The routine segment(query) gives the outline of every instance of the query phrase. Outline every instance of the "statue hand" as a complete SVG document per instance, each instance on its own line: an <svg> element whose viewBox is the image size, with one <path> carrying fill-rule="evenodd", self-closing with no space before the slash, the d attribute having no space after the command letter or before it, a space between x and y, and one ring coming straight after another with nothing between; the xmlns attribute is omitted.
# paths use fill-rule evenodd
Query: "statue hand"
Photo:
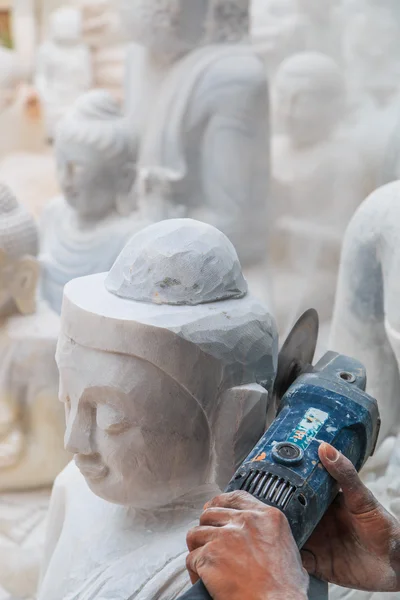
<svg viewBox="0 0 400 600"><path fill-rule="evenodd" d="M265 505L248 494L243 492L219 495L207 505L200 519L200 526L193 529L188 533L187 542L190 554L187 559L187 567L193 584L200 578L214 600L241 600L248 598L254 600L303 600L307 598L308 577L301 564L300 554L294 540L286 517L278 510Z"/></svg>
<svg viewBox="0 0 400 600"><path fill-rule="evenodd" d="M319 451L320 460L329 473L339 484L342 490L302 550L303 565L309 573L320 579L346 587L368 591L381 591L385 592L400 591L400 523L386 511L362 482L351 462L328 444L321 444Z"/></svg>

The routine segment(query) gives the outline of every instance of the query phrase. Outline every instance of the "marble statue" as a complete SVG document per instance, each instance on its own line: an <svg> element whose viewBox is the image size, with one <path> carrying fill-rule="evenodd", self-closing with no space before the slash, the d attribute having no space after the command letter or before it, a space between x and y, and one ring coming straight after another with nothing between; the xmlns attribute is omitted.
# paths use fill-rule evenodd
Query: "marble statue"
<svg viewBox="0 0 400 600"><path fill-rule="evenodd" d="M135 155L125 120L122 116L118 104L107 91L94 90L80 97L60 122L55 139L55 150L62 196L56 198L43 210L41 222L41 262L43 266L42 289L44 297L56 312L60 312L64 285L73 278L108 270L129 238L140 228L140 220L129 214L132 210L131 191L135 176Z"/></svg>
<svg viewBox="0 0 400 600"><path fill-rule="evenodd" d="M152 220L181 216L191 217L210 223L228 235L238 251L243 266L264 261L266 253L266 241L269 165L268 91L264 65L249 43L249 0L205 0L200 2L183 0L122 0L123 22L132 44L128 55L126 85L126 105L129 116L131 134L137 149L138 176L136 190L140 209Z"/></svg>
<svg viewBox="0 0 400 600"><path fill-rule="evenodd" d="M364 181L365 196L369 194L380 185L389 181L386 173L389 161L388 152L392 143L392 136L399 124L400 88L399 84L400 70L400 6L396 0L355 0L350 17L344 30L344 55L352 108L347 126L360 150L365 168Z"/></svg>
<svg viewBox="0 0 400 600"><path fill-rule="evenodd" d="M44 519L49 500L49 491L36 492L29 490L52 485L55 477L67 463L67 455L62 446L64 419L62 407L58 402L58 373L55 361L55 352L60 319L42 303L36 301L36 290L40 267L35 257L38 250L38 231L34 220L16 200L10 190L1 184L0 191L0 446L0 598L33 598L38 582L40 556L44 540L45 523Z"/></svg>
<svg viewBox="0 0 400 600"><path fill-rule="evenodd" d="M93 87L107 89L118 99L122 99L123 95L125 59L127 50L123 35L118 7L118 3L113 0L74 0L72 4L82 11L83 38L91 50L93 73Z"/></svg>
<svg viewBox="0 0 400 600"><path fill-rule="evenodd" d="M308 21L299 9L298 0L252 0L252 38L258 52L262 57L267 67L268 74L273 77L281 62L293 54L307 49Z"/></svg>
<svg viewBox="0 0 400 600"><path fill-rule="evenodd" d="M79 96L91 88L92 82L92 69L90 51L86 44L82 41L82 19L80 11L72 7L62 7L53 12L50 18L49 30L50 38L40 46L38 53L35 76L35 82L44 110L47 135L51 141L54 136L56 126L60 119Z"/></svg>
<svg viewBox="0 0 400 600"><path fill-rule="evenodd" d="M295 55L285 60L278 69L273 88L275 111L280 132L272 137L272 169L274 205L275 210L272 243L272 250L279 269L275 284L276 306L286 324L293 322L296 315L312 304L318 309L322 320L329 319L332 309L342 237L350 218L363 198L361 161L356 150L340 132L340 126L345 110L345 82L340 70L332 58L322 54L306 52ZM286 280L284 274L285 269L289 271L290 295L278 286Z"/></svg>
<svg viewBox="0 0 400 600"><path fill-rule="evenodd" d="M205 501L226 484L236 467L265 428L269 393L275 374L277 355L277 335L274 321L267 309L249 294L236 252L227 238L212 226L189 219L172 219L148 226L135 235L121 253L110 272L76 279L65 287L57 360L60 373L60 399L64 402L67 422L65 446L75 457L57 479L52 496L47 543L39 598L122 599L176 599L190 583L185 568L186 532L197 519Z"/></svg>

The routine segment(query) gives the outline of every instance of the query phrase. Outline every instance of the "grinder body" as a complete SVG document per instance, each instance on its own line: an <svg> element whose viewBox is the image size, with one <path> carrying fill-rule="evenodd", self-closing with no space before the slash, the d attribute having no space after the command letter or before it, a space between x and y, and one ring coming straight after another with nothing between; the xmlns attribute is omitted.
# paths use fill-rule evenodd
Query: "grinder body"
<svg viewBox="0 0 400 600"><path fill-rule="evenodd" d="M339 491L337 484L319 462L318 449L321 442L326 442L332 445L351 461L358 471L373 452L377 441L380 423L377 401L365 393L366 375L364 367L357 361L330 351L311 371L300 376L282 398L279 413L271 426L242 465L228 486L227 491L244 490L266 504L280 509L287 517L297 544L301 549Z"/></svg>
<svg viewBox="0 0 400 600"><path fill-rule="evenodd" d="M227 492L242 490L248 492L265 504L279 509L286 515L298 547L302 547L322 518L339 491L337 482L326 471L319 460L318 451L321 442L328 442L350 460L358 471L374 452L380 428L379 410L376 400L365 393L366 381L365 368L356 360L329 351L314 367L310 367L309 371L297 377L282 398L276 418L254 449L240 467L227 487ZM181 600L205 600L211 597L200 581L183 596Z"/></svg>

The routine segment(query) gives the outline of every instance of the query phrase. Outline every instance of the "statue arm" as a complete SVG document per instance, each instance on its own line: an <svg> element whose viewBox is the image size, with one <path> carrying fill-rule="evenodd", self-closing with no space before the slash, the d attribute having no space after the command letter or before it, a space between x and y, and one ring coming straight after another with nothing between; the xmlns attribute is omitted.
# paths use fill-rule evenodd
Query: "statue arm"
<svg viewBox="0 0 400 600"><path fill-rule="evenodd" d="M331 335L330 345L331 349L354 357L362 362L367 370L367 391L378 400L382 417L381 440L385 439L398 419L400 390L397 362L387 336L385 328L384 280L380 249L385 209L382 203L382 197L374 195L365 201L355 214L347 230L343 246Z"/></svg>
<svg viewBox="0 0 400 600"><path fill-rule="evenodd" d="M201 141L201 176L205 201L205 210L214 216L212 222L234 238L238 225L242 233L248 222L258 220L265 229L266 223L263 214L266 207L269 176L269 135L268 112L268 87L263 65L254 55L249 54L236 58L225 59L205 75L196 93L189 117L189 126L193 131L202 122L205 126L203 137Z"/></svg>

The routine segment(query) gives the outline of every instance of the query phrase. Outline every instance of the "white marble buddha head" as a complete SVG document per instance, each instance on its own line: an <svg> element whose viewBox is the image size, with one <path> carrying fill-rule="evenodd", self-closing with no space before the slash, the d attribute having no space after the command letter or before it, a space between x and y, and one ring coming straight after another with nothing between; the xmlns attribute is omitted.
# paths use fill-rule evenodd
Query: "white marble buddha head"
<svg viewBox="0 0 400 600"><path fill-rule="evenodd" d="M344 54L348 70L349 82L380 100L384 100L399 89L400 67L400 4L395 0L357 0L352 7L351 16L347 19L344 37Z"/></svg>
<svg viewBox="0 0 400 600"><path fill-rule="evenodd" d="M18 87L22 80L22 72L15 52L4 47L0 47L0 113L15 102L17 95Z"/></svg>
<svg viewBox="0 0 400 600"><path fill-rule="evenodd" d="M252 36L264 59L266 59L268 65L275 67L286 57L304 48L305 44L305 22L299 10L298 0L258 0L252 2Z"/></svg>
<svg viewBox="0 0 400 600"><path fill-rule="evenodd" d="M38 250L38 229L33 217L20 205L11 191L7 186L0 184L0 318L16 313L29 314L35 312L36 306L36 291L39 274L39 266L36 257Z"/></svg>
<svg viewBox="0 0 400 600"><path fill-rule="evenodd" d="M279 68L275 79L273 92L276 114L286 135L291 139L293 145L297 147L313 145L331 136L343 114L345 98L345 90L344 79L338 66L330 57L319 53L304 52L295 55L285 60Z"/></svg>
<svg viewBox="0 0 400 600"><path fill-rule="evenodd" d="M240 41L248 35L249 27L249 0L120 0L122 20L124 27L129 39L146 47L154 54L159 57L166 56L170 58L176 58L197 47L208 43L233 42Z"/></svg>
<svg viewBox="0 0 400 600"><path fill-rule="evenodd" d="M82 36L82 16L79 10L71 6L64 6L52 12L49 18L49 31L50 37L54 42L62 44L74 44L80 41Z"/></svg>
<svg viewBox="0 0 400 600"><path fill-rule="evenodd" d="M80 220L94 222L102 219L114 211L123 212L129 199L135 176L135 155L128 129L118 104L106 90L94 90L81 96L63 118L57 128L55 138L55 152L60 186L66 201L75 211Z"/></svg>
<svg viewBox="0 0 400 600"><path fill-rule="evenodd" d="M267 392L273 381L276 366L277 338L274 320L264 307L249 294L235 250L224 234L209 225L188 219L171 219L151 226L136 234L124 249L109 273L74 280L65 287L57 360L60 373L60 400L65 403L67 425L65 443L93 492L108 501L140 508L164 506L206 484L216 482L225 485L239 463L262 433L266 423Z"/></svg>

